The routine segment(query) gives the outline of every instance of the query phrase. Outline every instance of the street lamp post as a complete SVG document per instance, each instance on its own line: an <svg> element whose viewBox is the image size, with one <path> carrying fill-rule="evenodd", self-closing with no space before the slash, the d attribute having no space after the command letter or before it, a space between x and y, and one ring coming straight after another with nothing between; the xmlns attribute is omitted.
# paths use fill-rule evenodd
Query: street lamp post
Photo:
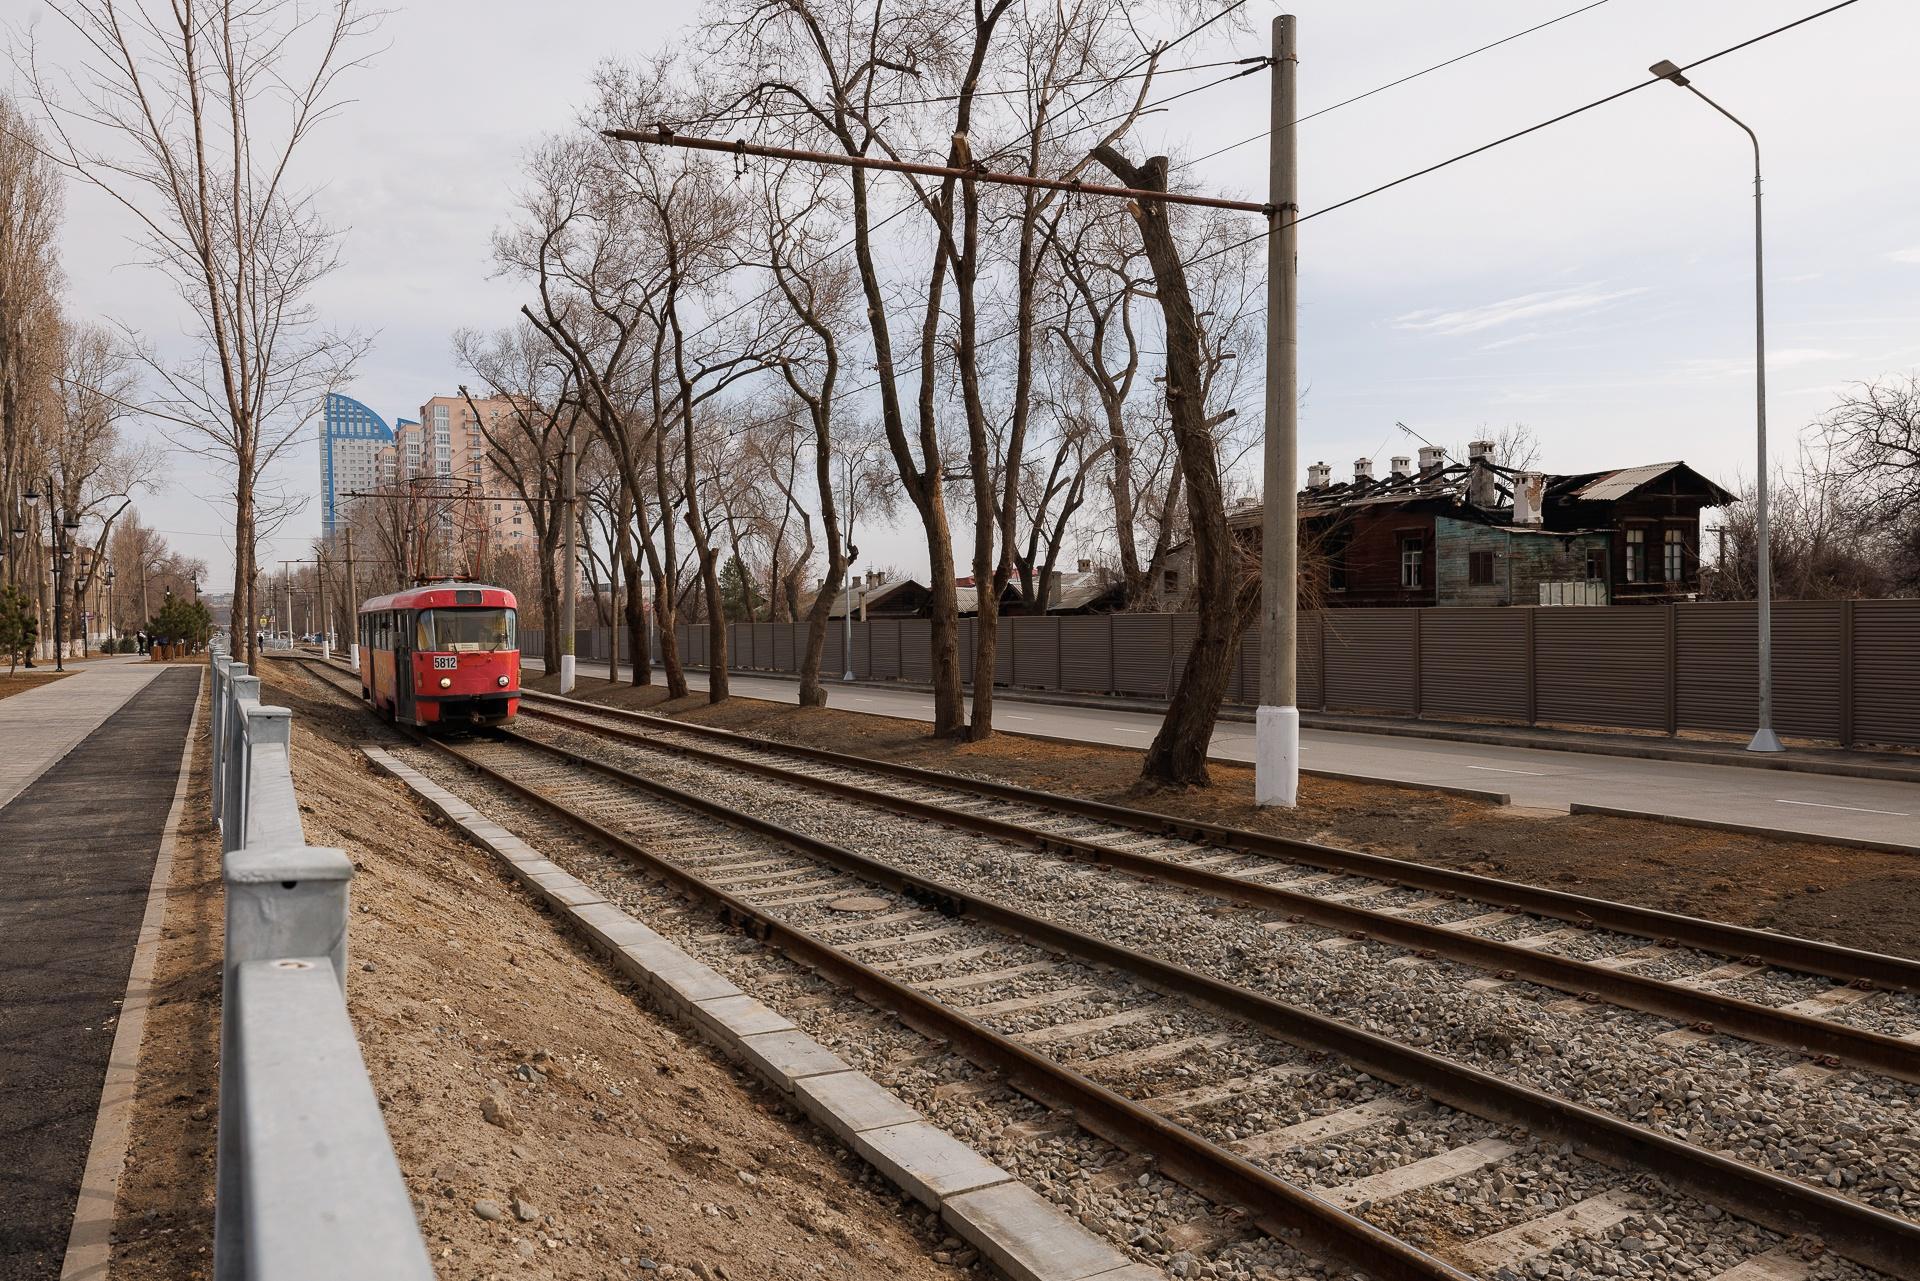
<svg viewBox="0 0 1920 1281"><path fill-rule="evenodd" d="M1757 135L1746 124L1695 87L1674 62L1664 59L1652 65L1649 71L1692 93L1747 134L1753 149L1756 424L1757 475L1756 490L1757 630L1758 634L1757 709L1758 726L1746 750L1754 752L1778 752L1785 751L1772 725L1771 634L1771 554L1769 512L1769 471L1766 428L1766 387L1761 156Z"/></svg>

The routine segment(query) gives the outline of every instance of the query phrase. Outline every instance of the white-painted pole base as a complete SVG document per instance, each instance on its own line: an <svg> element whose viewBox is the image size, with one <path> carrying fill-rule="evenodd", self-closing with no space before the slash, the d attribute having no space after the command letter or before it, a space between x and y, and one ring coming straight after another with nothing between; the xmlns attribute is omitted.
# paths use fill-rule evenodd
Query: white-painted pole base
<svg viewBox="0 0 1920 1281"><path fill-rule="evenodd" d="M1772 729L1764 726L1756 731L1746 749L1748 752L1773 753L1784 752L1786 749Z"/></svg>
<svg viewBox="0 0 1920 1281"><path fill-rule="evenodd" d="M359 660L359 646L355 643L351 643L348 648L348 664L357 671L360 665Z"/></svg>
<svg viewBox="0 0 1920 1281"><path fill-rule="evenodd" d="M560 693L565 694L571 693L575 687L576 677L576 656L572 654L562 654L560 660Z"/></svg>
<svg viewBox="0 0 1920 1281"><path fill-rule="evenodd" d="M1299 716L1297 708L1261 706L1256 711L1256 764L1255 797L1257 806L1293 808L1297 801L1299 772Z"/></svg>

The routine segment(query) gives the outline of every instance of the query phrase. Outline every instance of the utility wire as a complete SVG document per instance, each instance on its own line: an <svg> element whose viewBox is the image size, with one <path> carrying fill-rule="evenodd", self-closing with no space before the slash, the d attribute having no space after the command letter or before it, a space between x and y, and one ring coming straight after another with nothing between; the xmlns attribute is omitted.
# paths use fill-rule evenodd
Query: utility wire
<svg viewBox="0 0 1920 1281"><path fill-rule="evenodd" d="M1134 61L1112 78L1098 82L1102 87L1093 90L1063 108L1061 114L1074 110L1106 88L1125 79L1136 78L1143 63L1154 60L1196 36L1244 5L1248 0L1237 0L1231 6ZM749 297L733 308L708 321L686 336L687 340L699 337L778 291L776 283ZM799 270L810 270L854 245L856 237L850 236ZM906 202L868 229L870 235L914 207L913 202ZM1019 145L1041 126L1028 129L994 154L998 155Z"/></svg>
<svg viewBox="0 0 1920 1281"><path fill-rule="evenodd" d="M1058 87L1068 89L1090 84L1110 87L1123 81L1142 78L1148 75L1163 76L1241 65L1243 59L1224 59L1203 63L1157 68L1149 72L1129 71L1106 77L1090 77L1062 82ZM679 132L695 125L720 124L727 125L795 118L812 117L815 113L807 108L796 107L788 110L771 110L742 114L711 115L666 123ZM861 111L868 111L956 102L960 96L949 94L862 104ZM974 98L1015 96L1032 92L1030 87L975 90Z"/></svg>
<svg viewBox="0 0 1920 1281"><path fill-rule="evenodd" d="M1662 83L1666 77L1653 76L1648 79L1593 101L1358 194L1299 217L1297 223L1334 211L1475 156L1617 100L1654 84ZM1826 8L1686 64L1679 70L1686 71L1743 49L1854 4L1859 0L1840 0Z"/></svg>
<svg viewBox="0 0 1920 1281"><path fill-rule="evenodd" d="M1352 96L1295 119L1290 128L1455 64L1606 4L1610 0L1592 0L1592 2L1553 18ZM1182 162L1182 167L1197 164L1253 142L1269 137L1272 130L1264 130L1189 161Z"/></svg>

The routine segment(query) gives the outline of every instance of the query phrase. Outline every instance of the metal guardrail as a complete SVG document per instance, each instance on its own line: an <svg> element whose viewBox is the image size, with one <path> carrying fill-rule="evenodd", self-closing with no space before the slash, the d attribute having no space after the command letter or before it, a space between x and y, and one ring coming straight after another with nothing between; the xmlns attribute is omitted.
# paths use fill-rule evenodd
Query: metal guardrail
<svg viewBox="0 0 1920 1281"><path fill-rule="evenodd" d="M223 655L212 655L212 807L222 838L225 916L214 1270L215 1281L303 1281L345 1277L430 1281L433 1273L346 1007L348 887L354 868L343 850L306 846L290 766L291 711L260 702L260 679Z"/></svg>

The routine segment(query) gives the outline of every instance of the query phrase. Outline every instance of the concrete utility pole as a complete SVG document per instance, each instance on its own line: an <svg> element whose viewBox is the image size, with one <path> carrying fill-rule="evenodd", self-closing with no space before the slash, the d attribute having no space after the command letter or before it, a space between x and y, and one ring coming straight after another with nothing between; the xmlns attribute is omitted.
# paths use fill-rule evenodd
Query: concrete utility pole
<svg viewBox="0 0 1920 1281"><path fill-rule="evenodd" d="M1294 15L1284 13L1274 18L1272 54L1269 259L1263 512L1260 700L1256 721L1256 805L1293 807L1297 800L1299 769L1299 718L1296 685L1298 527L1297 522L1297 152L1295 134L1297 53Z"/></svg>
<svg viewBox="0 0 1920 1281"><path fill-rule="evenodd" d="M359 669L358 622L359 604L352 541L352 529L350 525L345 529L345 549L348 597L348 610L350 619L349 662L355 669Z"/></svg>
<svg viewBox="0 0 1920 1281"><path fill-rule="evenodd" d="M565 510L564 571L562 590L562 617L560 693L567 694L574 690L576 677L575 630L576 626L577 552L577 529L576 455L572 431L568 432L563 448L563 501Z"/></svg>
<svg viewBox="0 0 1920 1281"><path fill-rule="evenodd" d="M1757 476L1756 480L1757 660L1757 727L1746 750L1753 752L1781 752L1785 750L1772 725L1771 556L1769 513L1769 470L1767 445L1761 154L1757 136L1749 126L1694 86L1675 63L1665 59L1652 65L1649 71L1692 93L1747 134L1753 151L1756 420Z"/></svg>
<svg viewBox="0 0 1920 1281"><path fill-rule="evenodd" d="M328 609L327 590L327 567L324 539L317 553L319 585L318 583L321 644L323 660L330 661L332 656L332 617Z"/></svg>
<svg viewBox="0 0 1920 1281"><path fill-rule="evenodd" d="M285 610L286 628L290 646L293 633L293 613L292 592L290 580L290 566L293 561L289 560L282 560L283 572L283 593L285 600Z"/></svg>
<svg viewBox="0 0 1920 1281"><path fill-rule="evenodd" d="M851 682L855 679L852 660L853 588L854 573L851 554L853 525L853 493L850 460L843 460L843 475L845 486L846 526L842 541L847 553L845 560L847 577L843 648L844 667L843 682Z"/></svg>

